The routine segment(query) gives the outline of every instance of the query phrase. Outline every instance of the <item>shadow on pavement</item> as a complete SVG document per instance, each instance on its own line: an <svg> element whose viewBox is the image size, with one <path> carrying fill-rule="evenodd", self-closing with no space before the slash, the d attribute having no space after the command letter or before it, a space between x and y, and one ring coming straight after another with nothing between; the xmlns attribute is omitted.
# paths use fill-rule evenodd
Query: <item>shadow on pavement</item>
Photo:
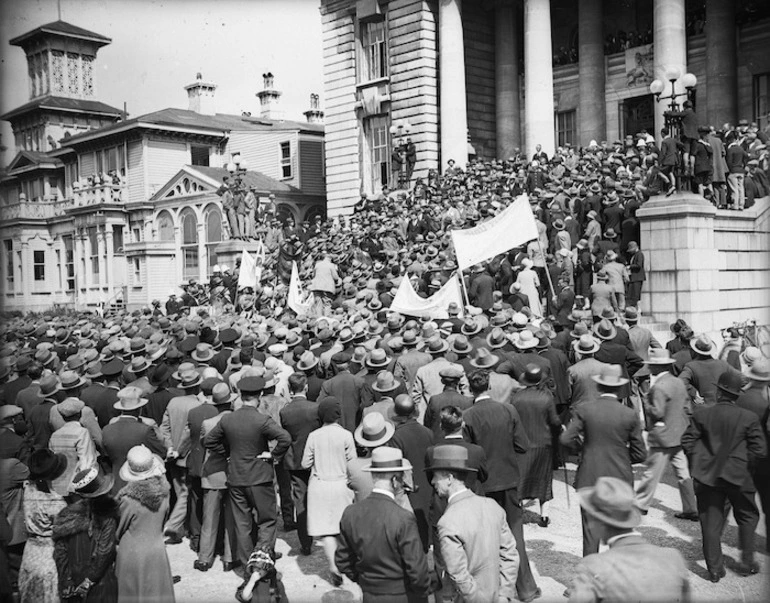
<svg viewBox="0 0 770 603"><path fill-rule="evenodd" d="M576 566L583 558L570 553L554 549L554 543L546 540L527 539L527 550L529 558L535 565L540 576L549 577L562 584L566 587L570 585Z"/></svg>

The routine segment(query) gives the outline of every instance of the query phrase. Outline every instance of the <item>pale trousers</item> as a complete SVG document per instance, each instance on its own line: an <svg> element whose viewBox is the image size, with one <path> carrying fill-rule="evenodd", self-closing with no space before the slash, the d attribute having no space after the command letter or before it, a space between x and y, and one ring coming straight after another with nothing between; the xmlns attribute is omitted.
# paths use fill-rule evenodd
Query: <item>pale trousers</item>
<svg viewBox="0 0 770 603"><path fill-rule="evenodd" d="M645 465L645 472L636 490L636 505L643 510L647 510L650 506L657 487L668 463L670 463L677 478L682 504L682 513L697 513L697 506L694 491L693 482L689 473L688 462L681 446L674 447L650 447Z"/></svg>
<svg viewBox="0 0 770 603"><path fill-rule="evenodd" d="M228 563L232 562L232 546L231 542L232 518L229 506L227 489L203 489L203 517L199 547L198 561L211 565L214 561L218 537L223 524L224 524L224 537L222 561ZM224 522L220 520L224 514Z"/></svg>
<svg viewBox="0 0 770 603"><path fill-rule="evenodd" d="M730 173L727 177L731 195L732 205L734 209L744 208L745 204L744 174L734 174Z"/></svg>
<svg viewBox="0 0 770 603"><path fill-rule="evenodd" d="M169 474L171 483L176 495L176 502L168 517L164 530L165 534L181 537L185 537L185 523L188 513L188 501L189 489L187 468L173 465L169 469Z"/></svg>

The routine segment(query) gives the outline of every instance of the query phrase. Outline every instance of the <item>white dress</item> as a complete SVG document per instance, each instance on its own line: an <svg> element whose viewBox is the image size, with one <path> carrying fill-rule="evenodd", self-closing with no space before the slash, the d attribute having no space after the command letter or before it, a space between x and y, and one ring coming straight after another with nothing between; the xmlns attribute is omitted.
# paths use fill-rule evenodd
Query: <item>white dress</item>
<svg viewBox="0 0 770 603"><path fill-rule="evenodd" d="M530 268L524 268L519 273L516 282L521 285L521 292L527 296L529 300L529 307L533 314L542 318L543 314L538 289L540 283L536 272Z"/></svg>

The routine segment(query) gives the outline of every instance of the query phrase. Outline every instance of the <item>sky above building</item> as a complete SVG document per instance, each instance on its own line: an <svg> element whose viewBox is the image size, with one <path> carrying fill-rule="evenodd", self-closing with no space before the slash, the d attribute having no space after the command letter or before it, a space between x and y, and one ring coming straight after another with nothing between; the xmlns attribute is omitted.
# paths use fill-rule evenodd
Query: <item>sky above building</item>
<svg viewBox="0 0 770 603"><path fill-rule="evenodd" d="M263 88L262 74L269 71L275 75L275 88L283 92L280 109L286 119L304 120L303 112L310 107L310 93L319 93L323 110L323 72L320 0L58 0L0 0L0 114L29 101L26 58L22 49L8 44L10 39L59 18L59 4L62 20L111 38L112 43L98 51L96 67L96 98L121 110L125 101L130 117L169 107L187 108L188 102L184 86L194 81L197 72L201 72L205 81L217 83L215 106L217 112L236 114L246 111L259 116L259 99L254 95ZM3 146L8 148L0 157L0 165L6 165L14 156L14 143L9 122L0 122Z"/></svg>

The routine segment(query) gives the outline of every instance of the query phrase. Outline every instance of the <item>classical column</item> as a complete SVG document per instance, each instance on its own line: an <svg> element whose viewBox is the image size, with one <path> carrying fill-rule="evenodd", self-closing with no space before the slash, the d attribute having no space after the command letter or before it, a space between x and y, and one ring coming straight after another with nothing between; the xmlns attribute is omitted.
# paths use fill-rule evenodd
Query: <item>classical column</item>
<svg viewBox="0 0 770 603"><path fill-rule="evenodd" d="M655 78L665 83L663 95L667 97L671 92L671 85L667 76L670 71L678 71L680 79L686 72L686 63L687 59L686 44L685 0L653 0L653 10L654 64ZM663 113L669 104L665 101L660 101L655 108L655 131L656 137L665 124ZM683 85L677 81L677 93L684 91Z"/></svg>
<svg viewBox="0 0 770 603"><path fill-rule="evenodd" d="M734 125L738 117L737 110L737 62L735 8L734 2L722 0L706 0L706 82L708 94L703 96L707 106L707 123L719 128L726 121Z"/></svg>
<svg viewBox="0 0 770 603"><path fill-rule="evenodd" d="M520 109L519 97L518 52L516 14L513 6L507 2L499 2L495 12L495 51L496 125L496 150L498 159L506 159L514 155L514 149L521 146Z"/></svg>
<svg viewBox="0 0 770 603"><path fill-rule="evenodd" d="M440 99L441 173L445 169L447 160L454 159L457 165L464 169L468 159L467 146L467 115L463 31L461 12L462 0L439 0L439 59Z"/></svg>
<svg viewBox="0 0 770 603"><path fill-rule="evenodd" d="M538 143L550 158L553 154L555 143L552 56L550 0L526 0L524 5L525 59L525 122L527 155L531 157L535 152L535 148Z"/></svg>
<svg viewBox="0 0 770 603"><path fill-rule="evenodd" d="M580 144L588 145L592 139L599 143L606 138L605 62L604 54L602 18L603 0L580 0L578 20L579 38L579 110L578 119Z"/></svg>

